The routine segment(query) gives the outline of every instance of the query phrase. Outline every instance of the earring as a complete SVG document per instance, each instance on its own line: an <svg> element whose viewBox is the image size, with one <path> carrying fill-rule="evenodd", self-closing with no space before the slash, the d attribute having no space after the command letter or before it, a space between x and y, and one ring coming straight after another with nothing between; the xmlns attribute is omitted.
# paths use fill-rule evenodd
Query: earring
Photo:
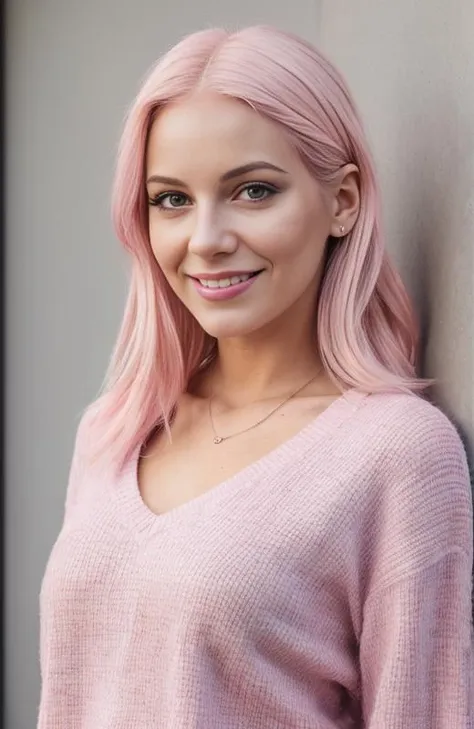
<svg viewBox="0 0 474 729"><path fill-rule="evenodd" d="M345 231L345 226L341 225L340 224L339 229L342 237L343 235L344 237Z"/></svg>

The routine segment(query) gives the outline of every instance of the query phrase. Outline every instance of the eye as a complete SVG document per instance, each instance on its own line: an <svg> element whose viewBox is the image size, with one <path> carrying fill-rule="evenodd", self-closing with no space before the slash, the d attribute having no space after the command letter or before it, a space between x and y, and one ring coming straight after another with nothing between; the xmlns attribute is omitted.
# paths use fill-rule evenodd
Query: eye
<svg viewBox="0 0 474 729"><path fill-rule="evenodd" d="M189 197L183 193L179 192L163 192L154 197L149 199L149 205L169 210L172 209L178 209L187 206L189 203Z"/></svg>
<svg viewBox="0 0 474 729"><path fill-rule="evenodd" d="M278 193L278 189L269 183L253 182L251 183L247 183L244 187L240 189L237 195L238 198L254 202L260 202Z"/></svg>

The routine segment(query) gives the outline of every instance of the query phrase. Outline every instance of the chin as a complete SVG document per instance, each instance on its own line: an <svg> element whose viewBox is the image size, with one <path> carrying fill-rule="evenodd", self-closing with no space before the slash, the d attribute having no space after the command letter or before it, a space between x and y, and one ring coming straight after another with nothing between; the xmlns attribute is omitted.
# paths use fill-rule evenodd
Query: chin
<svg viewBox="0 0 474 729"><path fill-rule="evenodd" d="M266 321L258 321L253 316L251 320L245 321L241 319L240 321L222 316L219 321L216 320L212 321L207 317L196 317L203 330L212 337L218 340L234 338L242 338L250 336L270 322Z"/></svg>

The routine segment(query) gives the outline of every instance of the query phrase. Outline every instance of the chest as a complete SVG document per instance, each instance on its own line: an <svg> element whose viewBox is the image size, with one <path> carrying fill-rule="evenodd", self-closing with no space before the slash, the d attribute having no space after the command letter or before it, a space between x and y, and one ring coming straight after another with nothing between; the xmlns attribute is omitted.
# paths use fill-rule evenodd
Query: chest
<svg viewBox="0 0 474 729"><path fill-rule="evenodd" d="M118 486L124 492L116 502L109 496L97 501L93 509L79 509L61 534L51 556L43 585L42 611L52 625L60 619L87 627L88 634L102 640L105 631L129 630L134 640L156 635L155 655L162 645L163 633L156 633L156 626L168 625L170 631L199 631L212 641L212 633L225 630L237 640L259 641L268 635L268 623L276 619L279 626L293 626L299 621L302 630L312 633L322 614L338 615L340 624L346 621L347 607L342 593L333 588L340 583L348 566L334 561L335 525L332 511L322 493L320 502L314 498L318 486L293 473L292 465L288 463L263 475L251 468L247 481L228 482L220 487L219 497L195 502L148 523L144 531L129 528L128 515L136 513L136 504L131 494L132 484L127 482ZM179 638L177 633L172 642L174 646Z"/></svg>
<svg viewBox="0 0 474 729"><path fill-rule="evenodd" d="M272 419L242 432L224 431L222 442L215 444L214 439L215 435L205 414L193 420L183 413L170 441L165 433L158 433L148 442L139 459L137 470L138 487L143 502L150 511L158 515L174 510L216 488L238 475L247 476L247 470L269 455L277 454L281 448L299 434L318 413L317 407L296 410L276 415ZM319 403L320 410L325 406Z"/></svg>

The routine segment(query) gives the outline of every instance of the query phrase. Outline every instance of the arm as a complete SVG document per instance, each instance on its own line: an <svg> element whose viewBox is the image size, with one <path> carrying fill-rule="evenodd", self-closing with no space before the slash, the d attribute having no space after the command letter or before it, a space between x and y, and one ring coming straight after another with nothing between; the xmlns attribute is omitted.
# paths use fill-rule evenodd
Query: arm
<svg viewBox="0 0 474 729"><path fill-rule="evenodd" d="M454 551L422 570L401 580L371 596L365 606L360 657L364 719L367 729L474 729L474 679L473 638L471 628L471 564L468 554L458 551Z"/></svg>
<svg viewBox="0 0 474 729"><path fill-rule="evenodd" d="M465 451L454 427L438 410L426 409L418 419L411 415L404 428L397 430L397 438L385 455L379 492L380 507L374 522L377 537L372 545L372 556L363 608L363 620L360 644L361 693L366 729L474 729L474 650L472 626L472 573L473 525L472 498Z"/></svg>

